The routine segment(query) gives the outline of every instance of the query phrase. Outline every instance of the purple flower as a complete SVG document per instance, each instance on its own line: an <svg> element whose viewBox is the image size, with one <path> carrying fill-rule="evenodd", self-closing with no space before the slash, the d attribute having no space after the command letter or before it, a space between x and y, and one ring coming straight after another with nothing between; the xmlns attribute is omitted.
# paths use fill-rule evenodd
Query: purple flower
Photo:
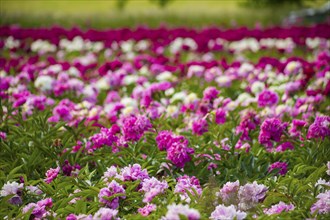
<svg viewBox="0 0 330 220"><path fill-rule="evenodd" d="M113 126L110 128L101 128L100 133L94 134L93 136L89 137L93 144L93 149L97 149L102 147L104 145L111 146L118 140L118 136L117 138L116 133L118 133L117 126Z"/></svg>
<svg viewBox="0 0 330 220"><path fill-rule="evenodd" d="M104 174L102 179L106 180L104 181L109 181L109 179L113 177L117 177L117 178L121 179L121 176L119 176L117 168L114 166L110 166L112 167L107 168L107 170Z"/></svg>
<svg viewBox="0 0 330 220"><path fill-rule="evenodd" d="M287 172L287 165L288 167L287 163L283 162L276 162L272 164L271 164L268 169L268 172L270 172L275 169L276 169L280 170L277 172L281 175L285 175Z"/></svg>
<svg viewBox="0 0 330 220"><path fill-rule="evenodd" d="M250 140L249 133L249 131L256 129L259 124L260 124L260 120L256 113L252 111L244 111L241 117L241 121L239 125L239 126L236 127L236 132L237 134L242 133L241 137L239 138L243 141L248 140Z"/></svg>
<svg viewBox="0 0 330 220"><path fill-rule="evenodd" d="M318 116L314 119L316 120L310 126L308 130L307 137L308 139L315 138L319 138L323 139L330 136L330 117L328 116Z"/></svg>
<svg viewBox="0 0 330 220"><path fill-rule="evenodd" d="M192 130L194 134L201 135L206 132L208 131L208 124L206 120L202 118L197 120L192 123Z"/></svg>
<svg viewBox="0 0 330 220"><path fill-rule="evenodd" d="M157 206L154 204L148 204L142 208L139 208L138 211L142 216L147 216L152 212L156 210Z"/></svg>
<svg viewBox="0 0 330 220"><path fill-rule="evenodd" d="M137 141L143 136L144 132L151 128L152 126L149 120L146 116L130 116L126 118L125 118L123 122L123 131L125 140L130 141Z"/></svg>
<svg viewBox="0 0 330 220"><path fill-rule="evenodd" d="M188 145L188 141L186 140L183 142L176 142L172 143L170 147L167 150L167 159L172 161L173 164L180 168L183 168L185 164L191 160L190 155L194 153L194 151L192 148L188 148L187 145Z"/></svg>
<svg viewBox="0 0 330 220"><path fill-rule="evenodd" d="M12 195L13 196L9 199L9 203L16 205L21 204L22 202L22 200L20 196L23 188L23 183L11 182L8 181L7 183L3 185L2 189L0 192L0 196L3 197L10 195Z"/></svg>
<svg viewBox="0 0 330 220"><path fill-rule="evenodd" d="M147 203L151 202L154 197L161 193L165 193L164 192L168 187L168 185L166 181L160 181L158 180L154 177L153 177L149 179L144 179L142 183L142 188L139 190L145 192L145 196L144 197L143 202Z"/></svg>
<svg viewBox="0 0 330 220"><path fill-rule="evenodd" d="M278 214L283 212L287 212L293 210L294 210L295 206L291 204L285 204L285 203L281 201L280 203L279 201L279 203L272 206L268 209L264 209L264 213L268 215Z"/></svg>
<svg viewBox="0 0 330 220"><path fill-rule="evenodd" d="M161 219L168 220L179 220L181 219L181 215L186 217L189 220L198 220L202 217L200 217L200 213L195 209L189 208L189 206L187 205L177 204L179 205L173 204L167 206L168 210L168 211L164 218Z"/></svg>
<svg viewBox="0 0 330 220"><path fill-rule="evenodd" d="M278 94L275 92L269 90L265 90L259 94L258 97L258 105L259 107L263 107L270 106L268 107L274 106L278 103L279 99Z"/></svg>
<svg viewBox="0 0 330 220"><path fill-rule="evenodd" d="M237 211L234 205L226 206L222 205L218 205L215 210L211 213L210 219L215 220L243 220L247 215L246 213L238 210Z"/></svg>
<svg viewBox="0 0 330 220"><path fill-rule="evenodd" d="M140 165L138 164L133 164L133 166L131 165L128 166L123 168L121 171L121 175L122 175L124 181L128 181L143 180L149 178L149 176L147 170L145 169L142 170Z"/></svg>
<svg viewBox="0 0 330 220"><path fill-rule="evenodd" d="M98 195L99 201L112 209L115 209L119 207L119 202L120 198L124 199L127 197L122 195L117 197L116 197L109 201L107 198L103 198L112 196L116 194L125 194L125 189L114 180L110 183L109 183L107 187L101 189Z"/></svg>
<svg viewBox="0 0 330 220"><path fill-rule="evenodd" d="M293 144L290 142L285 142L281 144L276 148L276 152L283 152L287 150L293 150L294 148Z"/></svg>
<svg viewBox="0 0 330 220"><path fill-rule="evenodd" d="M107 220L113 220L117 219L116 216L118 214L118 210L107 208L101 208L94 214L94 218L92 219Z"/></svg>
<svg viewBox="0 0 330 220"><path fill-rule="evenodd" d="M81 169L80 165L77 164L73 166L70 164L68 160L65 160L64 165L62 167L62 171L64 175L69 176L70 176L75 173L79 172L80 168Z"/></svg>
<svg viewBox="0 0 330 220"><path fill-rule="evenodd" d="M311 208L311 212L312 214L316 212L320 214L325 214L330 212L330 202L329 204L330 198L330 190L328 190L323 193L321 193L315 198L319 199L313 204Z"/></svg>
<svg viewBox="0 0 330 220"><path fill-rule="evenodd" d="M173 141L174 136L172 132L164 130L159 132L156 138L157 145L160 151L168 149L171 145Z"/></svg>
<svg viewBox="0 0 330 220"><path fill-rule="evenodd" d="M190 198L186 191L188 191L192 194L194 195L195 193L192 189L193 189L199 194L194 196L198 196L201 195L202 191L199 181L195 176L190 177L186 175L185 175L183 176L182 176L177 179L177 183L174 190L174 193L179 193L182 200L187 201L185 202L190 202Z"/></svg>
<svg viewBox="0 0 330 220"><path fill-rule="evenodd" d="M66 219L67 220L93 220L93 216L92 215L78 214L80 215L71 214L67 216Z"/></svg>
<svg viewBox="0 0 330 220"><path fill-rule="evenodd" d="M272 141L279 142L280 142L281 136L283 132L286 128L286 124L282 124L282 123L279 119L275 118L268 118L263 122L261 126L261 130L259 134L259 139L258 137L260 144L261 144L265 145L267 148L271 148L273 145Z"/></svg>
<svg viewBox="0 0 330 220"><path fill-rule="evenodd" d="M305 126L307 123L303 120L295 119L292 121L292 125L290 129L289 130L290 135L294 137L299 137L301 134L301 128Z"/></svg>
<svg viewBox="0 0 330 220"><path fill-rule="evenodd" d="M0 139L5 140L6 140L7 136L8 135L4 132L0 132Z"/></svg>
<svg viewBox="0 0 330 220"><path fill-rule="evenodd" d="M217 196L220 196L222 200L225 204L237 204L238 202L238 196L237 198L239 188L240 186L239 181L235 181L237 182L227 182L222 188L218 194L217 192Z"/></svg>
<svg viewBox="0 0 330 220"><path fill-rule="evenodd" d="M50 215L49 211L47 211L47 207L48 208L52 207L53 203L51 198L46 198L46 199L38 201L37 203L30 203L23 208L23 213L27 213L28 212L32 209L33 209L31 214L36 218L41 218L39 219L45 218Z"/></svg>
<svg viewBox="0 0 330 220"><path fill-rule="evenodd" d="M216 97L217 99L217 97L220 92L214 87L209 87L205 89L203 93L203 99L209 101L213 101Z"/></svg>
<svg viewBox="0 0 330 220"><path fill-rule="evenodd" d="M255 180L253 183L249 183L245 185L240 187L239 192L238 190L239 205L238 205L240 210L244 210L245 211L250 209L254 207L257 203L262 201L265 198L267 190L267 187L262 184L257 184L257 182Z"/></svg>
<svg viewBox="0 0 330 220"><path fill-rule="evenodd" d="M226 111L224 109L220 108L218 109L217 110L215 114L215 120L216 124L224 124L226 121Z"/></svg>
<svg viewBox="0 0 330 220"><path fill-rule="evenodd" d="M54 169L52 168L50 168L46 173L46 177L45 182L48 184L52 182L58 175L60 170L60 167L58 167Z"/></svg>

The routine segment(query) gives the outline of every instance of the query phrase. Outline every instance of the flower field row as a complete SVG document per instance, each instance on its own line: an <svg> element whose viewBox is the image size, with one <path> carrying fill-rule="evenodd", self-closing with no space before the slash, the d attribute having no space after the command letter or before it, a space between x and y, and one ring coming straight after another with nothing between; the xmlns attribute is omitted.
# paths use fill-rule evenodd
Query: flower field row
<svg viewBox="0 0 330 220"><path fill-rule="evenodd" d="M123 29L104 31L72 29L68 30L58 27L47 29L22 29L18 27L0 27L0 188L0 218L9 219L155 219L171 220L182 219L326 219L330 217L330 139L330 33L328 24L311 27L301 27L261 29L250 30L245 28L226 30L212 28L197 30L181 28L173 29L161 28L157 29L139 28L135 30Z"/></svg>

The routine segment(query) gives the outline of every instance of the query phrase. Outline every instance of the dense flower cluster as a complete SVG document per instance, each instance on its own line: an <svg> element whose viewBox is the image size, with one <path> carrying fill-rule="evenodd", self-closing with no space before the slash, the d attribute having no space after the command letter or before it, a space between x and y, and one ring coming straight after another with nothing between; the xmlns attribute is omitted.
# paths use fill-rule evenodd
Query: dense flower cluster
<svg viewBox="0 0 330 220"><path fill-rule="evenodd" d="M329 24L307 27L240 28L225 30L217 28L192 29L163 27L156 29L141 27L135 29L97 30L64 29L60 27L27 29L16 26L0 27L0 155L1 219L65 219L69 220L88 219L187 219L191 220L204 219L286 218L301 219L326 218L330 211L329 204L330 167L328 147L330 143L330 43Z"/></svg>

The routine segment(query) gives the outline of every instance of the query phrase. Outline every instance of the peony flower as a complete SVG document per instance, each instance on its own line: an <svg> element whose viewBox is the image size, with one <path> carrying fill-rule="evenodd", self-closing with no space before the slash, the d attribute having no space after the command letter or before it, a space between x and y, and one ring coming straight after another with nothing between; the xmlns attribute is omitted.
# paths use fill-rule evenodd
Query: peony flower
<svg viewBox="0 0 330 220"><path fill-rule="evenodd" d="M275 118L268 118L262 123L261 128L258 139L259 139L259 143L264 145L268 148L271 148L273 145L272 141L279 142L280 142L281 136L283 132L286 128L286 124L282 124L282 123L279 119Z"/></svg>
<svg viewBox="0 0 330 220"><path fill-rule="evenodd" d="M54 169L52 168L50 168L46 173L46 177L45 182L48 184L52 182L58 175L60 170L60 167L58 167Z"/></svg>
<svg viewBox="0 0 330 220"><path fill-rule="evenodd" d="M267 190L267 187L262 184L257 184L257 182L255 180L253 183L249 183L245 185L240 187L238 193L239 202L238 206L240 210L244 210L245 211L250 209L254 207L265 198Z"/></svg>
<svg viewBox="0 0 330 220"><path fill-rule="evenodd" d="M125 118L123 122L123 131L125 140L130 141L137 141L143 136L144 132L151 128L152 126L149 120L146 116L130 116L126 118Z"/></svg>
<svg viewBox="0 0 330 220"><path fill-rule="evenodd" d="M142 216L147 216L152 212L156 210L157 206L153 204L148 204L142 208L139 208L138 211Z"/></svg>
<svg viewBox="0 0 330 220"><path fill-rule="evenodd" d="M27 213L28 212L32 209L32 213L31 213L35 218L44 219L42 218L47 218L47 216L50 216L50 212L47 209L52 207L53 203L51 198L46 198L46 199L38 201L37 203L30 203L24 207L23 208L23 213Z"/></svg>
<svg viewBox="0 0 330 220"><path fill-rule="evenodd" d="M208 131L208 124L206 120L202 118L200 119L199 119L195 121L193 121L192 125L192 129L193 133L197 135L201 135L206 132Z"/></svg>
<svg viewBox="0 0 330 220"><path fill-rule="evenodd" d="M181 198L181 199L189 203L190 202L190 198L186 191L188 191L192 194L194 195L195 193L192 189L193 189L199 194L194 196L198 196L201 195L202 191L199 181L195 176L190 177L186 175L185 175L183 176L182 176L177 179L177 183L174 190L174 193L179 193Z"/></svg>
<svg viewBox="0 0 330 220"><path fill-rule="evenodd" d="M270 107L274 106L278 103L279 99L278 94L275 92L269 90L265 90L259 94L258 97L258 106L260 107L264 107L268 106Z"/></svg>
<svg viewBox="0 0 330 220"><path fill-rule="evenodd" d="M224 124L226 121L226 111L224 109L220 108L216 110L215 115L215 120L216 124Z"/></svg>
<svg viewBox="0 0 330 220"><path fill-rule="evenodd" d="M285 204L285 203L281 201L280 203L279 201L279 203L272 206L270 207L272 208L264 209L264 213L268 215L279 214L283 212L288 212L295 209L295 206L291 204Z"/></svg>
<svg viewBox="0 0 330 220"><path fill-rule="evenodd" d="M330 198L330 190L328 190L323 193L321 193L315 198L319 199L312 205L311 209L311 213L314 214L314 213L325 214L330 212L330 202L329 204Z"/></svg>
<svg viewBox="0 0 330 220"><path fill-rule="evenodd" d="M270 172L274 170L274 169L278 169L279 171L277 172L281 175L285 175L287 172L287 166L288 166L286 162L276 162L272 164L271 164L268 169L268 172Z"/></svg>
<svg viewBox="0 0 330 220"><path fill-rule="evenodd" d="M213 101L216 97L217 99L217 97L220 92L214 87L209 87L205 89L203 93L203 99L209 101Z"/></svg>
<svg viewBox="0 0 330 220"><path fill-rule="evenodd" d="M125 194L125 189L114 180L113 181L109 183L107 187L101 189L98 195L99 201L107 206L112 209L115 209L119 207L119 202L120 198L123 199L127 198L125 197L127 196L121 196L123 195L114 198L109 201L106 197L108 197L112 196L116 194Z"/></svg>
<svg viewBox="0 0 330 220"><path fill-rule="evenodd" d="M240 186L238 179L236 182L228 182L219 190L221 191L217 193L217 196L220 196L222 200L225 204L237 204L238 202L238 196L237 198L239 188Z"/></svg>
<svg viewBox="0 0 330 220"><path fill-rule="evenodd" d="M176 205L177 204L167 205L168 210L166 214L162 219L167 220L179 220L182 218L179 216L183 216L185 217L189 220L199 220L201 217L199 212L195 209L190 208L188 205L184 205L180 204Z"/></svg>
<svg viewBox="0 0 330 220"><path fill-rule="evenodd" d="M234 205L227 206L229 207L222 205L218 205L215 210L211 213L210 219L215 220L243 220L247 215L246 213L238 210L237 211Z"/></svg>
<svg viewBox="0 0 330 220"><path fill-rule="evenodd" d="M159 194L164 193L164 192L168 187L168 185L166 181L160 181L158 180L154 177L153 177L149 179L144 179L142 183L142 186L140 190L141 191L145 192L145 196L144 197L143 202L147 203L151 202L153 198Z"/></svg>
<svg viewBox="0 0 330 220"><path fill-rule="evenodd" d="M107 208L100 208L94 215L93 219L106 220L114 220L119 218L116 218L117 213L118 215L118 210Z"/></svg>
<svg viewBox="0 0 330 220"><path fill-rule="evenodd" d="M315 138L319 138L323 139L326 137L330 137L330 117L328 116L318 116L314 119L316 120L310 126L308 130L307 137L308 139Z"/></svg>

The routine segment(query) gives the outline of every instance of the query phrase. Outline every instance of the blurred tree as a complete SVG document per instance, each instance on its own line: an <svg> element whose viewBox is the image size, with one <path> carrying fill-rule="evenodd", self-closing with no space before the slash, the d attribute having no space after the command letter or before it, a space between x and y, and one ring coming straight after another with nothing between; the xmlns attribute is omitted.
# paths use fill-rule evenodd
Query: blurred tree
<svg viewBox="0 0 330 220"><path fill-rule="evenodd" d="M116 5L119 10L123 10L127 4L128 0L117 0L117 1Z"/></svg>
<svg viewBox="0 0 330 220"><path fill-rule="evenodd" d="M151 2L155 2L160 8L164 8L172 1L174 0L150 0Z"/></svg>
<svg viewBox="0 0 330 220"><path fill-rule="evenodd" d="M165 8L171 1L175 1L173 0L149 0L152 2L156 4L161 8ZM116 5L119 10L124 10L124 9L126 6L129 0L117 0L117 1Z"/></svg>

